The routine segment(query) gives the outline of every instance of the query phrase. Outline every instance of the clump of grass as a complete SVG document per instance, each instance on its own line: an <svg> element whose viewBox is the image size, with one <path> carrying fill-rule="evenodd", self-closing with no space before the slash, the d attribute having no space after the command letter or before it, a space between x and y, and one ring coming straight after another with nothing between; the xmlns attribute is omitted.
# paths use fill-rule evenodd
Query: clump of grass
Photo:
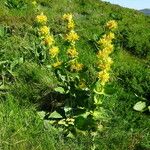
<svg viewBox="0 0 150 150"><path fill-rule="evenodd" d="M11 149L18 149L22 150L35 148L40 149L54 149L55 142L54 138L53 133L50 127L49 127L48 131L44 126L43 121L38 117L34 108L27 109L25 108L21 108L16 101L17 100L13 96L9 95L6 101L1 101L0 106L0 148L4 150Z"/></svg>
<svg viewBox="0 0 150 150"><path fill-rule="evenodd" d="M11 90L13 95L17 97L18 100L19 98L21 103L22 102L25 100L27 100L25 103L27 102L30 103L38 102L38 98L39 99L46 93L47 93L51 92L54 87L56 87L57 83L57 80L51 72L51 71L44 67L41 67L39 66L35 63L30 63L26 62L16 69L16 83L13 85Z"/></svg>

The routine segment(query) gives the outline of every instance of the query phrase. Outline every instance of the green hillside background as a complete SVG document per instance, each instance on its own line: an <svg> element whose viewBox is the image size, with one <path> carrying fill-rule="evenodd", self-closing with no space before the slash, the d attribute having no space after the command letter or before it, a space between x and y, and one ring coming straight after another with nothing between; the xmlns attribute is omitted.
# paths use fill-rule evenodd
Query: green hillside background
<svg viewBox="0 0 150 150"><path fill-rule="evenodd" d="M112 69L111 84L115 90L115 94L106 98L104 105L108 111L110 118L104 131L100 132L95 141L99 150L150 150L150 121L149 112L141 113L133 110L134 104L139 101L145 101L149 106L150 102L150 27L150 17L138 11L122 7L97 0L38 0L39 10L44 12L48 17L48 24L60 48L62 44L59 36L64 33L64 26L62 22L62 15L69 12L73 14L76 24L76 32L80 35L80 39L77 43L77 47L79 52L79 61L87 65L91 73L88 77L89 82L94 80L95 71L93 64L97 62L95 55L97 51L96 42L100 35L104 33L104 24L108 21L113 19L117 21L119 28L116 35L115 50L112 56L114 63ZM35 17L39 13L33 6L30 0L1 0L0 5L0 149L5 150L25 150L29 149L34 150L80 150L89 149L93 144L90 136L78 136L74 139L66 138L52 126L40 118L37 112L37 107L41 101L39 100L47 93L53 91L53 87L57 86L57 81L50 72L47 71L46 66L48 63L40 67L33 58L34 40L34 36L32 32L32 28ZM63 52L62 59L65 57L65 52Z"/></svg>
<svg viewBox="0 0 150 150"><path fill-rule="evenodd" d="M143 9L141 10L140 11L147 15L150 15L150 9Z"/></svg>

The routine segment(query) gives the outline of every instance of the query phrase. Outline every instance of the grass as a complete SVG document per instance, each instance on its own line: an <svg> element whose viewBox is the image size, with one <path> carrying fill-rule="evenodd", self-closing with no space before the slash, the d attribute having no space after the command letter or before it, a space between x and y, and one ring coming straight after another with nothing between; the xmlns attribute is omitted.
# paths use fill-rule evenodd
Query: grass
<svg viewBox="0 0 150 150"><path fill-rule="evenodd" d="M80 135L75 138L77 139L68 139L64 138L60 131L57 130L45 121L41 119L37 113L36 108L40 98L51 91L56 86L57 81L50 71L46 69L49 62L47 62L41 68L34 59L33 54L34 46L32 42L34 39L31 28L33 24L33 21L37 13L33 8L29 0L26 0L28 4L24 4L23 8L9 8L5 6L5 0L3 0L0 9L0 73L1 71L0 80L5 80L5 85L7 86L0 85L0 149L5 150L27 150L25 149L38 150L80 150L89 149L92 147L93 143L90 135L86 137ZM112 56L114 61L111 84L115 90L115 94L105 100L104 106L107 110L110 117L108 122L104 125L106 128L98 134L94 142L97 146L99 150L150 150L150 122L149 113L140 113L133 110L133 107L135 103L141 100L145 101L149 104L150 82L149 56L143 60L135 55L134 56L123 48L119 48L120 44L119 45ZM141 21L146 26L149 19L145 17L140 13L131 10L123 9L117 6L113 6L107 3L102 3L97 0L89 1L82 0L70 1L66 0L62 1L56 0L39 0L40 8L49 18L49 25L57 41L60 41L60 35L64 33L63 22L62 24L61 17L64 12L71 12L74 14L76 23L76 30L80 36L80 40L77 45L78 50L80 54L80 61L87 65L91 73L90 80L94 80L94 71L93 64L97 61L95 55L97 50L95 46L94 40L98 38L100 34L104 31L102 25L108 20L113 18L109 15L115 12L115 15L119 15L118 11L122 13L123 21L119 20L119 30L123 29L125 24L134 20L136 26ZM62 43L59 42L58 46L62 48ZM135 16L130 18L131 14L135 14ZM65 51L63 53L62 59L65 55Z"/></svg>

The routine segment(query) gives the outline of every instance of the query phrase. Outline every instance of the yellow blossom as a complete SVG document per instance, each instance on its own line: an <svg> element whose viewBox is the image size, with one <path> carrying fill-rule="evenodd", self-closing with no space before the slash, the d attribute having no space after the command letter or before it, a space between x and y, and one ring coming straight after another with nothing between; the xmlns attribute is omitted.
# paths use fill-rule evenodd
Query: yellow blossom
<svg viewBox="0 0 150 150"><path fill-rule="evenodd" d="M114 33L112 32L107 33L109 34L104 34L102 38L103 39L107 40L105 41L110 41L114 39L115 37Z"/></svg>
<svg viewBox="0 0 150 150"><path fill-rule="evenodd" d="M108 58L104 59L105 63L111 65L112 65L113 61L111 57L106 57Z"/></svg>
<svg viewBox="0 0 150 150"><path fill-rule="evenodd" d="M108 58L105 58L99 61L98 65L98 69L99 68L103 70L109 71L111 66L113 62L111 58L110 57L106 57Z"/></svg>
<svg viewBox="0 0 150 150"><path fill-rule="evenodd" d="M98 52L97 57L101 59L108 57L108 53L106 51L102 50Z"/></svg>
<svg viewBox="0 0 150 150"><path fill-rule="evenodd" d="M118 26L116 21L115 20L111 20L107 22L106 27L111 30L112 29L116 29L117 27Z"/></svg>
<svg viewBox="0 0 150 150"><path fill-rule="evenodd" d="M112 53L114 48L115 47L111 44L108 44L106 48L102 49L108 53L108 55Z"/></svg>
<svg viewBox="0 0 150 150"><path fill-rule="evenodd" d="M49 28L46 26L42 26L39 30L39 34L44 36L49 34Z"/></svg>
<svg viewBox="0 0 150 150"><path fill-rule="evenodd" d="M107 38L111 40L115 38L115 34L112 32L110 32L107 36Z"/></svg>
<svg viewBox="0 0 150 150"><path fill-rule="evenodd" d="M103 63L99 63L98 68L102 69L103 70L109 71L111 66L112 65L105 63L107 64Z"/></svg>
<svg viewBox="0 0 150 150"><path fill-rule="evenodd" d="M51 56L53 58L57 56L59 52L59 48L56 46L52 46L54 47L50 48L49 53Z"/></svg>
<svg viewBox="0 0 150 150"><path fill-rule="evenodd" d="M79 56L78 55L78 51L77 53L76 48L72 47L74 48L69 48L67 52L68 56L72 58Z"/></svg>
<svg viewBox="0 0 150 150"><path fill-rule="evenodd" d="M38 2L34 1L31 3L35 6L38 4L36 3Z"/></svg>
<svg viewBox="0 0 150 150"><path fill-rule="evenodd" d="M58 61L55 63L51 65L55 68L59 67L62 63L63 62Z"/></svg>
<svg viewBox="0 0 150 150"><path fill-rule="evenodd" d="M112 65L113 61L112 61L111 57L107 56L109 57L103 58L102 57L99 61L99 64L107 64L105 65L109 64L107 65Z"/></svg>
<svg viewBox="0 0 150 150"><path fill-rule="evenodd" d="M83 68L83 64L81 64L77 62L71 62L70 69L72 71L77 71L77 72L82 70Z"/></svg>
<svg viewBox="0 0 150 150"><path fill-rule="evenodd" d="M47 20L47 18L42 12L41 14L36 16L36 22L42 24L46 24ZM34 1L34 3L35 3L35 2Z"/></svg>
<svg viewBox="0 0 150 150"><path fill-rule="evenodd" d="M71 14L67 13L69 14L64 14L63 16L63 20L71 21L73 17L72 14Z"/></svg>
<svg viewBox="0 0 150 150"><path fill-rule="evenodd" d="M68 23L68 27L67 25L68 29L73 29L75 25L74 22L75 21L69 21Z"/></svg>
<svg viewBox="0 0 150 150"><path fill-rule="evenodd" d="M110 76L109 78L109 73L106 71L102 71L98 73L98 78L99 78L102 85L104 86L107 81L108 83Z"/></svg>
<svg viewBox="0 0 150 150"><path fill-rule="evenodd" d="M111 40L104 37L105 38L100 39L98 42L98 44L103 45L101 46L105 47L110 44L111 44L112 41Z"/></svg>
<svg viewBox="0 0 150 150"><path fill-rule="evenodd" d="M114 48L112 44L108 44L107 47L103 48L102 50L98 52L97 57L101 59L108 57L112 52Z"/></svg>
<svg viewBox="0 0 150 150"><path fill-rule="evenodd" d="M43 39L43 44L48 45L49 46L53 44L54 40L53 36L49 35Z"/></svg>
<svg viewBox="0 0 150 150"><path fill-rule="evenodd" d="M70 42L74 42L79 39L79 37L77 33L73 30L71 30L69 34L66 35L66 40L68 40Z"/></svg>

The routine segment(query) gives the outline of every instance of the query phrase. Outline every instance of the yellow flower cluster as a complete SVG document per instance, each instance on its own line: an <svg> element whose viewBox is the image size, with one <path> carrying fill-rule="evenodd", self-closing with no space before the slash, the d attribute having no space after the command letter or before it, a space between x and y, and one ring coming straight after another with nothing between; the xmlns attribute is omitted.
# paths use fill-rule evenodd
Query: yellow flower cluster
<svg viewBox="0 0 150 150"><path fill-rule="evenodd" d="M105 71L102 71L98 73L98 78L99 78L101 82L101 86L102 84L104 86L107 81L108 83L109 79L109 73Z"/></svg>
<svg viewBox="0 0 150 150"><path fill-rule="evenodd" d="M46 26L47 20L47 16L44 15L43 12L39 15L37 15L35 20L38 24L38 33L40 37L42 40L42 44L49 45L51 45L53 41L53 38L50 34L50 30L48 26Z"/></svg>
<svg viewBox="0 0 150 150"><path fill-rule="evenodd" d="M64 14L63 16L63 20L67 20L65 21L71 22L73 18L72 14L71 14L67 13L69 14Z"/></svg>
<svg viewBox="0 0 150 150"><path fill-rule="evenodd" d="M107 58L108 55L111 54L114 48L112 44L110 42L107 46L106 44L104 48L102 49L104 50L99 51L97 55L97 56L99 59L103 58ZM105 45L103 45L103 46L104 46Z"/></svg>
<svg viewBox="0 0 150 150"><path fill-rule="evenodd" d="M69 48L67 52L67 53L70 58L74 58L78 56L78 52L77 52L75 47L71 48Z"/></svg>
<svg viewBox="0 0 150 150"><path fill-rule="evenodd" d="M78 53L75 47L75 44L78 39L79 41L79 37L78 34L74 31L75 25L73 18L73 15L71 14L64 14L63 16L63 20L67 21L67 27L68 35L67 33L65 38L70 44L70 46L67 51L67 54L70 59L73 59L78 57ZM77 58L75 62L73 61L75 63L70 63L70 70L73 71L78 71L82 70L83 66L82 64L78 63Z"/></svg>
<svg viewBox="0 0 150 150"><path fill-rule="evenodd" d="M68 40L68 41L73 43L73 45L75 41L79 39L79 37L77 33L73 30L72 29L69 33L69 34L66 35L66 40Z"/></svg>
<svg viewBox="0 0 150 150"><path fill-rule="evenodd" d="M58 60L57 62L52 64L53 67L56 68L60 66L61 66L62 62Z"/></svg>
<svg viewBox="0 0 150 150"><path fill-rule="evenodd" d="M111 47L111 43L112 41L115 37L114 33L110 32L107 34L103 35L102 39L99 40L98 43L99 44L103 46L103 47L107 47L109 44Z"/></svg>
<svg viewBox="0 0 150 150"><path fill-rule="evenodd" d="M57 46L53 46L53 47L49 49L49 53L51 56L53 58L57 56L59 52L59 48Z"/></svg>
<svg viewBox="0 0 150 150"><path fill-rule="evenodd" d="M39 35L44 36L48 35L49 33L49 28L47 26L43 26L39 28Z"/></svg>
<svg viewBox="0 0 150 150"><path fill-rule="evenodd" d="M75 44L75 40L76 42L79 38L78 34L74 31L75 24L73 19L73 15L71 14L64 14L63 16L63 20L67 21L68 34L66 36L66 40L72 44L76 45Z"/></svg>
<svg viewBox="0 0 150 150"><path fill-rule="evenodd" d="M76 61L71 61L70 66L70 70L73 71L77 72L82 70L83 68L83 64L79 63Z"/></svg>
<svg viewBox="0 0 150 150"><path fill-rule="evenodd" d="M36 16L36 22L39 24L46 24L47 22L47 16L45 16L42 12L41 14ZM33 4L36 4L36 2L33 2Z"/></svg>
<svg viewBox="0 0 150 150"><path fill-rule="evenodd" d="M50 30L48 26L46 26L47 21L47 17L42 13L36 17L36 21L38 24L38 32L39 38L41 41L41 43L42 45L47 47L49 51L49 53L52 59L56 58L55 59L57 60L55 60L56 62L51 65L56 68L57 67L58 67L63 63L58 60L59 48L53 44L55 43L53 36L53 35L50 34Z"/></svg>
<svg viewBox="0 0 150 150"><path fill-rule="evenodd" d="M75 25L75 23L74 23L72 14L64 14L63 16L63 20L68 21L68 26L67 24L68 29L73 29Z"/></svg>
<svg viewBox="0 0 150 150"><path fill-rule="evenodd" d="M74 21L70 21L69 23L68 21L68 27L67 25L68 29L72 29L76 26L75 25Z"/></svg>
<svg viewBox="0 0 150 150"><path fill-rule="evenodd" d="M43 44L47 46L51 46L54 42L54 39L52 35L50 35L46 36L43 40Z"/></svg>
<svg viewBox="0 0 150 150"><path fill-rule="evenodd" d="M98 42L98 43L101 48L98 52L97 54L98 62L98 67L100 70L98 73L98 77L101 85L103 86L108 82L110 77L109 72L111 68L111 66L113 62L110 56L109 55L113 52L114 46L112 45L112 41L115 37L114 32L113 34L112 29L116 29L117 27L117 23L114 21L110 21L105 25L110 28L108 29L110 30L107 34L103 35L101 39Z"/></svg>
<svg viewBox="0 0 150 150"><path fill-rule="evenodd" d="M106 27L111 30L113 30L117 28L118 26L117 22L115 20L111 20L107 22Z"/></svg>

